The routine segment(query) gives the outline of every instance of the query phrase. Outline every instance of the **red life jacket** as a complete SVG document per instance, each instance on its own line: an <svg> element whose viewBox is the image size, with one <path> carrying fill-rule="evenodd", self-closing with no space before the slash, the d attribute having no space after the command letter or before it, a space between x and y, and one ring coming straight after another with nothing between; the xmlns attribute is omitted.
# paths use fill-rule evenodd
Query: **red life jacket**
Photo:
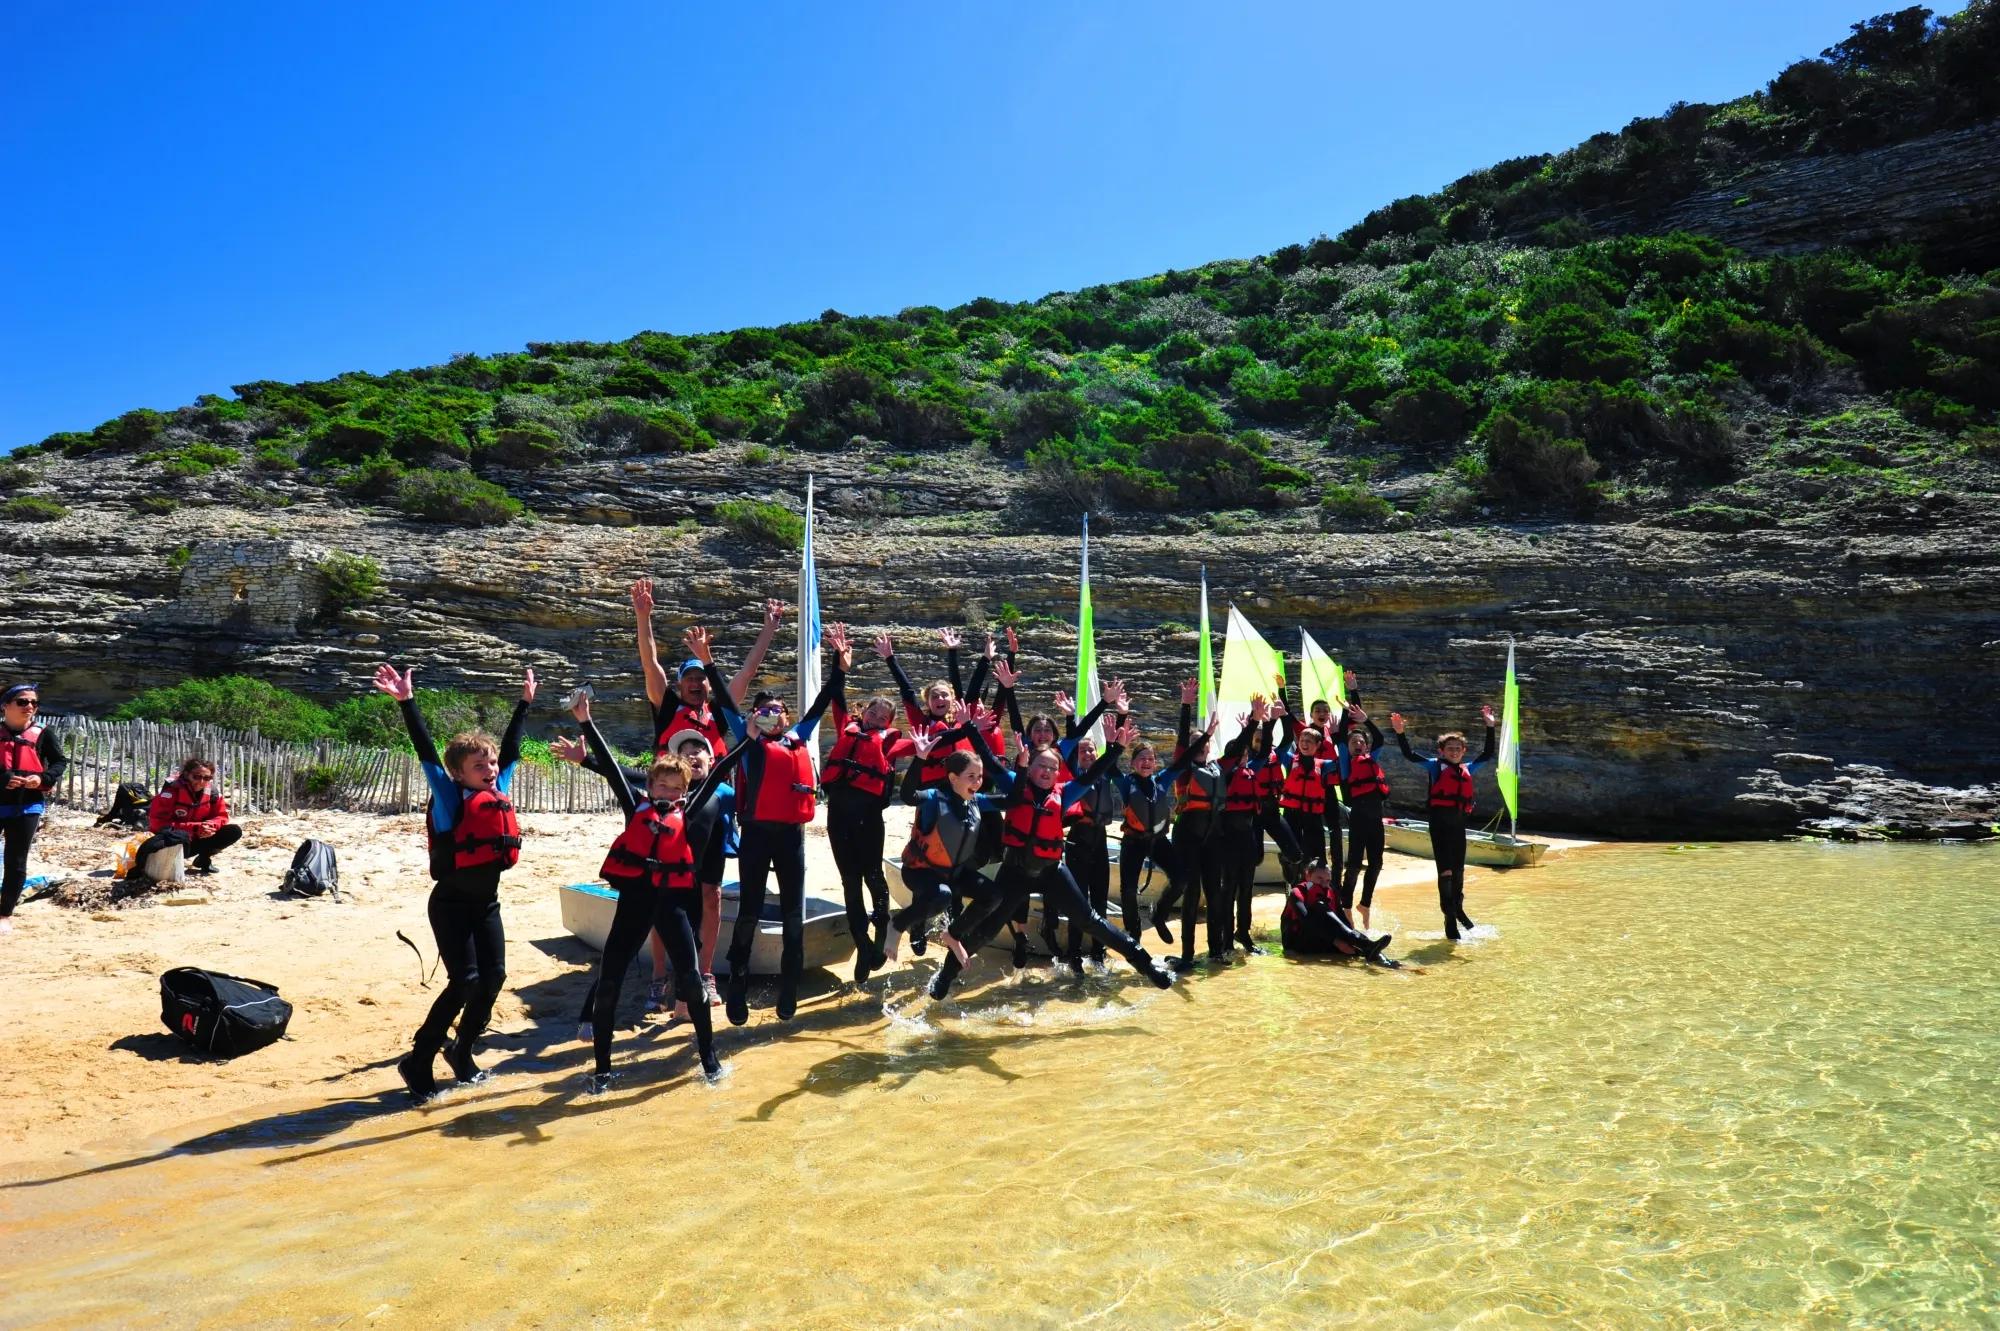
<svg viewBox="0 0 2000 1331"><path fill-rule="evenodd" d="M1324 815L1328 794L1319 760L1301 755L1294 760L1283 781L1279 801L1281 807L1311 815Z"/></svg>
<svg viewBox="0 0 2000 1331"><path fill-rule="evenodd" d="M616 887L643 884L667 890L690 890L695 887L696 866L685 835L683 810L673 807L663 809L650 803L641 806L609 851L599 874Z"/></svg>
<svg viewBox="0 0 2000 1331"><path fill-rule="evenodd" d="M39 725L33 725L22 731L17 732L0 725L0 772L9 775L42 775L45 770L39 751L38 743L43 728ZM0 789L4 789L4 778L0 776ZM15 796L26 792L14 791Z"/></svg>
<svg viewBox="0 0 2000 1331"><path fill-rule="evenodd" d="M718 758L730 749L725 734L715 715L713 707L705 704L701 709L690 708L685 702L677 699L656 737L655 754L664 756L670 752L670 739L682 730L692 729L702 734L708 741Z"/></svg>
<svg viewBox="0 0 2000 1331"><path fill-rule="evenodd" d="M1063 814L1060 790L1053 788L1045 794L1018 799L1007 807L1003 820L1002 846L1010 852L1030 851L1036 860L1052 863L1060 859L1064 845Z"/></svg>
<svg viewBox="0 0 2000 1331"><path fill-rule="evenodd" d="M971 738L966 737L944 746L933 748L927 757L920 761L918 781L920 787L926 788L942 786L948 775L944 760L952 753L959 751L975 751ZM926 716L920 721L914 722L914 734L935 738L956 728L951 720L940 720Z"/></svg>
<svg viewBox="0 0 2000 1331"><path fill-rule="evenodd" d="M211 821L222 809L222 800L215 791L213 781L207 792L198 797L192 796L179 778L175 778L164 787L162 792L172 803L171 823L176 827Z"/></svg>
<svg viewBox="0 0 2000 1331"><path fill-rule="evenodd" d="M1228 774L1225 795L1224 812L1232 814L1253 813L1259 809L1262 782L1261 769L1251 768L1247 761L1241 761Z"/></svg>
<svg viewBox="0 0 2000 1331"><path fill-rule="evenodd" d="M760 738L762 763L754 799L747 817L751 821L802 825L812 822L815 808L812 761L807 747L788 732L776 738Z"/></svg>
<svg viewBox="0 0 2000 1331"><path fill-rule="evenodd" d="M491 790L463 791L459 817L451 831L440 839L427 809L425 825L430 846L433 876L442 878L452 873L497 864L503 869L514 867L520 859L521 835L515 809L506 796Z"/></svg>
<svg viewBox="0 0 2000 1331"><path fill-rule="evenodd" d="M1374 796L1386 799L1390 792L1390 786L1383 770L1371 752L1367 755L1354 755L1350 757L1345 788L1350 802Z"/></svg>
<svg viewBox="0 0 2000 1331"><path fill-rule="evenodd" d="M886 751L900 733L892 729L867 731L857 722L848 722L836 742L823 769L823 784L830 789L845 786L872 797L880 797L886 792L893 768Z"/></svg>
<svg viewBox="0 0 2000 1331"><path fill-rule="evenodd" d="M1260 801L1272 802L1280 799L1286 776L1285 768L1276 760L1275 756L1267 756L1258 773L1258 787Z"/></svg>
<svg viewBox="0 0 2000 1331"><path fill-rule="evenodd" d="M1438 775L1430 784L1427 804L1429 808L1441 810L1455 809L1467 816L1474 810L1475 788L1473 779L1462 764L1445 764L1440 761Z"/></svg>
<svg viewBox="0 0 2000 1331"><path fill-rule="evenodd" d="M1288 892L1282 915L1284 921L1294 925L1302 924L1313 907L1323 905L1330 909L1338 909L1337 897L1330 884L1322 886L1307 882L1296 885Z"/></svg>

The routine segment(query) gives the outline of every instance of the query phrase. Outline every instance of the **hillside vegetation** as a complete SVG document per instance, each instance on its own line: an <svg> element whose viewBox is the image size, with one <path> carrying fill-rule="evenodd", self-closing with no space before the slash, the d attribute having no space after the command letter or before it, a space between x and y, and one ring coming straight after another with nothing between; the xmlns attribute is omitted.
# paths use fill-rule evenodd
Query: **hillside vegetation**
<svg viewBox="0 0 2000 1331"><path fill-rule="evenodd" d="M694 336L647 332L617 343L532 343L521 353L459 356L437 367L296 384L251 382L169 413L136 409L86 432L63 432L15 454L126 455L171 477L302 473L359 503L391 505L421 521L504 524L523 513L517 477L583 456L686 453L749 440L758 458L862 450L893 468L948 450L981 465L1026 470L1053 505L1148 512L1318 507L1328 526L1389 521L1393 508L1369 484L1391 474L1429 478L1400 499L1409 521L1453 521L1475 507L1525 515L1672 510L1697 523L1749 525L1798 496L1797 477L1835 477L1887 498L1992 470L2000 451L2000 270L1967 273L1922 248L1755 258L1689 234L1590 239L1580 216L1610 207L1639 212L1762 160L1866 147L2000 115L2000 6L1983 0L1948 20L1915 8L1857 24L1849 39L1780 73L1765 90L1720 106L1681 105L1555 156L1517 159L1379 210L1345 232L1274 252L1012 304L987 299L871 317L828 311L807 322Z"/></svg>

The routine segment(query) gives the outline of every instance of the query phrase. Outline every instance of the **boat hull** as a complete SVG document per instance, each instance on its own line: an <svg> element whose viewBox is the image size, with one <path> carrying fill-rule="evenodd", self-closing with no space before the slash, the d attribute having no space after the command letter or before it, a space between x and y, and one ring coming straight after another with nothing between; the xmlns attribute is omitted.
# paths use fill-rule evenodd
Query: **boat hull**
<svg viewBox="0 0 2000 1331"><path fill-rule="evenodd" d="M1466 834L1466 857L1468 863L1497 868L1534 867L1547 849L1545 844L1501 833L1469 830ZM1384 821L1386 849L1399 853L1427 859L1432 857L1428 822L1421 819L1392 818Z"/></svg>
<svg viewBox="0 0 2000 1331"><path fill-rule="evenodd" d="M842 903L807 895L804 905L804 965L807 969L835 967L852 958L854 950ZM594 949L602 951L615 910L617 893L602 883L570 884L560 888L562 921L568 931ZM753 975L777 975L781 968L783 943L780 898L774 888L766 893L760 925L750 954L749 973ZM728 974L726 953L739 908L739 883L729 880L722 887L721 930L715 965L717 974Z"/></svg>

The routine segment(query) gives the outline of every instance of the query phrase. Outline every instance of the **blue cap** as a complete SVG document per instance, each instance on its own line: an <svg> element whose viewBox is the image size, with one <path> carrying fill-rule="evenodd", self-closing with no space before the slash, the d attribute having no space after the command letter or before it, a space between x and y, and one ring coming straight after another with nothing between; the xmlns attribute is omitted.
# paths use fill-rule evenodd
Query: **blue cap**
<svg viewBox="0 0 2000 1331"><path fill-rule="evenodd" d="M682 666L679 673L683 677L690 673L705 673L705 667L699 659L689 658Z"/></svg>

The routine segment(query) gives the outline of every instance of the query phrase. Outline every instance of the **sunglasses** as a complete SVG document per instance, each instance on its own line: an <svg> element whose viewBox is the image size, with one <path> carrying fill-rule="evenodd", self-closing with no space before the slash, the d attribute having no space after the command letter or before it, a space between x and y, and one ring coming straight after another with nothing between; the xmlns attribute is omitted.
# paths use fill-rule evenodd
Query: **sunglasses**
<svg viewBox="0 0 2000 1331"><path fill-rule="evenodd" d="M7 700L7 705L28 708L38 708L39 698L15 698Z"/></svg>

